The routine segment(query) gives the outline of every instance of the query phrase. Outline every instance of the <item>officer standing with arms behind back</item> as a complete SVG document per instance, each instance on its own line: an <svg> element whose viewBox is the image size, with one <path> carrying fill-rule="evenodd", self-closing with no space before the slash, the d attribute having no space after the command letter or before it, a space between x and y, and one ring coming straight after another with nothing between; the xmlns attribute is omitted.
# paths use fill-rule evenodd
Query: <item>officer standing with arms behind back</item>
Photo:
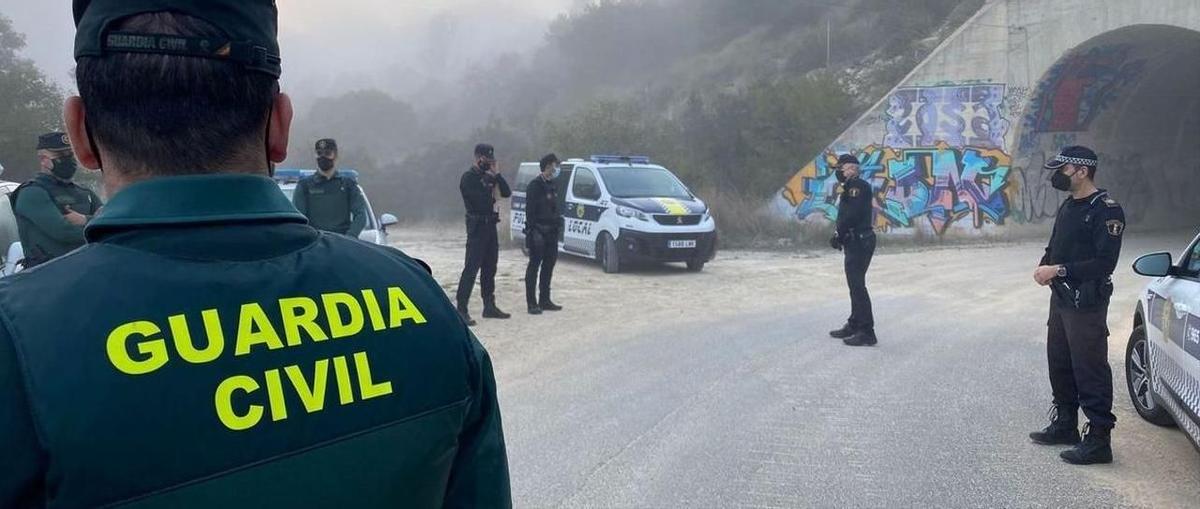
<svg viewBox="0 0 1200 509"><path fill-rule="evenodd" d="M509 319L510 315L500 310L496 305L495 292L495 279L499 252L497 226L500 220L497 197L508 198L512 195L509 185L500 173L495 157L494 148L486 143L475 146L475 165L463 174L460 180L460 189L466 210L466 223L467 239L465 264L458 286L456 296L458 310L464 321L471 325L475 323L469 316L469 302L478 274L484 305L483 318Z"/></svg>
<svg viewBox="0 0 1200 509"><path fill-rule="evenodd" d="M39 174L15 190L10 197L24 254L23 267L30 268L42 264L84 245L84 227L102 206L101 199L91 190L75 184L73 180L78 168L67 134L60 132L52 132L39 137L37 147L40 164Z"/></svg>
<svg viewBox="0 0 1200 509"><path fill-rule="evenodd" d="M844 268L851 300L851 315L843 327L830 333L832 337L842 339L847 346L873 346L877 344L871 300L866 285L866 277L876 246L876 238L872 224L873 218L873 192L870 183L861 178L860 162L852 154L842 154L837 163L837 178L841 184L842 190L839 202L836 232L831 241L832 248L845 251Z"/></svg>
<svg viewBox="0 0 1200 509"><path fill-rule="evenodd" d="M1074 464L1112 463L1111 433L1117 419L1112 411L1113 397L1112 373L1108 360L1108 331L1106 318L1113 287L1111 276L1118 262L1126 220L1121 206L1094 182L1098 161L1097 154L1086 147L1070 146L1044 165L1052 171L1051 183L1054 188L1071 194L1059 208L1050 241L1034 275L1035 282L1051 289L1047 350L1053 405L1049 427L1029 435L1033 442L1044 445L1075 445L1060 455L1064 461ZM1081 407L1089 421L1082 442L1078 428L1078 412Z"/></svg>
<svg viewBox="0 0 1200 509"><path fill-rule="evenodd" d="M53 262L0 280L0 508L95 508L308 507L379 508L510 507L511 499L503 434L491 361L437 283L420 264L400 251L314 230L267 175L286 157L293 106L279 90L280 65L275 0L75 0L77 84L80 95L67 100L63 117L81 165L101 169L110 203L85 229L88 245Z"/></svg>
<svg viewBox="0 0 1200 509"><path fill-rule="evenodd" d="M352 178L339 172L336 168L338 149L336 141L332 139L322 139L317 142L315 148L317 159L318 171L312 175L302 179L297 183L293 197L293 202L297 209L308 218L310 225L319 230L337 233L357 238L366 226L368 213L365 199L357 182Z"/></svg>
<svg viewBox="0 0 1200 509"><path fill-rule="evenodd" d="M527 302L529 314L538 315L545 311L559 311L563 308L551 301L551 281L558 254L558 243L562 229L563 219L558 203L555 180L560 172L559 161L556 155L550 153L540 160L541 173L529 183L527 190L525 234L529 258L525 279Z"/></svg>

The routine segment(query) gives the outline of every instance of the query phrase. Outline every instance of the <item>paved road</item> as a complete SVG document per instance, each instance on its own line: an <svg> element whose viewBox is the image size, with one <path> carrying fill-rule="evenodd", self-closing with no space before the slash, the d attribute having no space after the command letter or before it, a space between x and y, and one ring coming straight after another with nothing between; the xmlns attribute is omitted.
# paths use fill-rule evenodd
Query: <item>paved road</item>
<svg viewBox="0 0 1200 509"><path fill-rule="evenodd" d="M1178 431L1153 427L1133 415L1120 371L1134 298L1145 281L1122 273L1110 320L1119 418L1116 465L1088 468L1065 465L1057 457L1058 450L1029 444L1026 433L1043 425L1050 398L1043 357L1047 294L1031 282L1032 265L1041 253L1036 243L887 253L877 256L871 279L882 344L875 349L849 349L826 335L847 314L845 293L837 257L746 253L729 253L699 276L668 268L607 277L588 264L566 262L559 285L567 313L540 321L522 316L501 325L486 322L477 331L493 352L498 369L516 503L522 507L1184 507L1200 501L1200 455ZM1176 235L1131 240L1126 251L1130 255L1160 247L1179 252L1187 238Z"/></svg>

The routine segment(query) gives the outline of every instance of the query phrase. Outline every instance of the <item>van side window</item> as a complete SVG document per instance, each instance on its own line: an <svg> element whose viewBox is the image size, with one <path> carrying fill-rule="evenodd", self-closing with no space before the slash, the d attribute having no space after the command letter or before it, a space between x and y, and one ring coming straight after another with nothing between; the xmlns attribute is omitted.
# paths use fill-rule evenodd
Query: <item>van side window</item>
<svg viewBox="0 0 1200 509"><path fill-rule="evenodd" d="M514 190L518 192L526 192L529 184L540 172L540 170L537 164L522 164L518 170L514 187Z"/></svg>
<svg viewBox="0 0 1200 509"><path fill-rule="evenodd" d="M584 199L593 200L597 200L601 198L601 193L596 179L592 171L586 168L580 168L575 171L576 173L572 189L574 196Z"/></svg>

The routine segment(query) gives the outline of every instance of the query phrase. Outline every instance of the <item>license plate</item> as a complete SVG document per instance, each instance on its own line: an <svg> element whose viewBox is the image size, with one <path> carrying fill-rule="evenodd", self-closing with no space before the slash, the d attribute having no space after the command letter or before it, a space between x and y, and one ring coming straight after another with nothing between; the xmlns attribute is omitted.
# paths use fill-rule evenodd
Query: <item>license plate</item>
<svg viewBox="0 0 1200 509"><path fill-rule="evenodd" d="M697 246L697 242L694 240L673 240L669 242L669 248L674 249L685 249L694 248Z"/></svg>

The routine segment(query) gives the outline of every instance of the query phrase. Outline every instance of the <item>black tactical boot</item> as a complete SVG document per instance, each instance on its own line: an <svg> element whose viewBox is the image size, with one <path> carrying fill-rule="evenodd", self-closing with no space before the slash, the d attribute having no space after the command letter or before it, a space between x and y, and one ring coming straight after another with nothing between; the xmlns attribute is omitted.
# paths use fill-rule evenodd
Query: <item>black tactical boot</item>
<svg viewBox="0 0 1200 509"><path fill-rule="evenodd" d="M877 343L877 339L873 330L868 328L867 330L857 331L850 337L843 340L843 343L848 346L860 347L863 346L875 346Z"/></svg>
<svg viewBox="0 0 1200 509"><path fill-rule="evenodd" d="M545 299L542 299L540 303L540 308L545 311L561 311L563 308L553 302L549 298Z"/></svg>
<svg viewBox="0 0 1200 509"><path fill-rule="evenodd" d="M1093 426L1089 424L1085 428L1085 435L1081 443L1070 449L1061 453L1060 456L1065 462L1076 465L1110 464L1114 460L1111 445L1111 427Z"/></svg>
<svg viewBox="0 0 1200 509"><path fill-rule="evenodd" d="M469 326L476 326L476 321L471 318L468 311L467 307L463 306L458 306L457 310L459 315L464 322Z"/></svg>
<svg viewBox="0 0 1200 509"><path fill-rule="evenodd" d="M502 311L494 303L489 305L485 306L482 316L485 318L496 319L507 319L511 318L511 315Z"/></svg>
<svg viewBox="0 0 1200 509"><path fill-rule="evenodd" d="M1030 439L1035 443L1042 445L1075 445L1080 443L1080 436L1078 430L1078 411L1075 407L1055 406L1049 411L1050 424L1041 431L1029 433Z"/></svg>
<svg viewBox="0 0 1200 509"><path fill-rule="evenodd" d="M540 315L543 313L543 309L537 305L533 304L528 304L528 313L531 315Z"/></svg>
<svg viewBox="0 0 1200 509"><path fill-rule="evenodd" d="M846 323L841 329L835 330L830 332L829 335L834 338L839 339L845 339L850 337L854 335L855 329L850 323Z"/></svg>

